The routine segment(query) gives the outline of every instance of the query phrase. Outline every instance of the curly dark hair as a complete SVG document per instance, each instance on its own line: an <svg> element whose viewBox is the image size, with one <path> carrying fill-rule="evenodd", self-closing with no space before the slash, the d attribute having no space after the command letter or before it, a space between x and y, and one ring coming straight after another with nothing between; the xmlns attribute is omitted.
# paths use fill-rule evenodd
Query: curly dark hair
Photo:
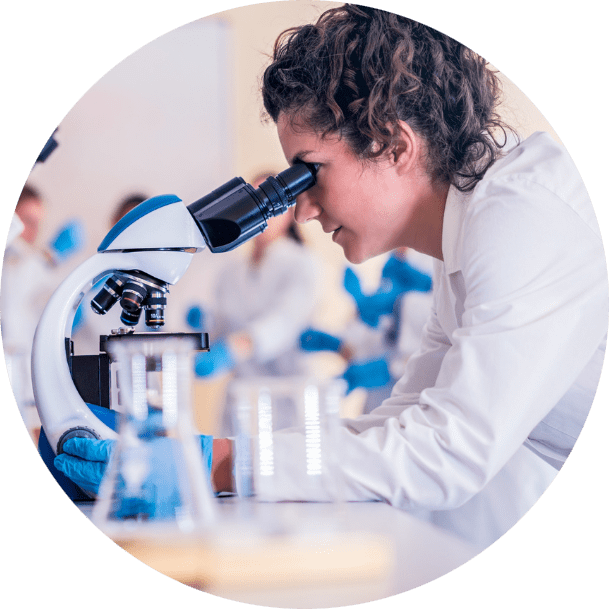
<svg viewBox="0 0 610 610"><path fill-rule="evenodd" d="M373 159L392 149L400 137L400 120L405 122L427 142L427 170L432 179L452 184L462 191L471 191L501 153L510 127L503 123L496 111L501 95L501 82L485 60L457 41L429 27L404 17L368 7L347 4L324 12L315 23L291 28L283 32L275 42L272 61L263 74L262 93L265 112L276 123L281 113L285 113L323 136L337 133L346 140L352 151L362 159Z"/></svg>

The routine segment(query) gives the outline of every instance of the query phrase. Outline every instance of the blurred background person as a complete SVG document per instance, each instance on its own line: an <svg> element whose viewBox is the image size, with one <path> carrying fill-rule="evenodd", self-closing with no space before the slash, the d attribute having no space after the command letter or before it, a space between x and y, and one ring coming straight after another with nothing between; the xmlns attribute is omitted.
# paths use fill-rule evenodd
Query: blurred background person
<svg viewBox="0 0 610 610"><path fill-rule="evenodd" d="M317 259L304 242L291 212L268 220L267 229L252 240L252 246L246 258L229 258L221 263L213 291L214 301L213 311L205 311L196 305L190 308L186 319L191 328L209 332L211 352L199 354L195 361L195 373L200 378L206 378L230 371L232 378L297 375L305 372L305 366L299 346L299 337L311 323L318 298L319 266ZM253 179L251 183L255 189L269 176L275 176L278 172L264 172ZM229 425L229 409L225 407L222 419L224 427Z"/></svg>
<svg viewBox="0 0 610 610"><path fill-rule="evenodd" d="M84 233L80 220L71 220L57 230L47 244L39 245L39 235L46 217L44 196L33 184L26 184L22 190L15 209L15 218L12 225L18 227L8 239L4 256L0 302L2 339L18 404L24 416L30 420L35 413L30 368L31 350L36 326L48 299L64 274L60 265L81 249L84 242ZM36 422L28 421L30 430L36 427Z"/></svg>
<svg viewBox="0 0 610 610"><path fill-rule="evenodd" d="M390 396L393 385L402 376L406 360L417 349L432 302L431 258L406 248L393 251L383 266L378 287L369 294L362 289L360 279L350 266L345 270L344 288L353 299L355 306L355 316L338 336L313 328L307 329L300 337L301 348L306 352L336 351L346 361L346 368L342 376L348 384L348 392L360 387L367 392L361 412L367 413L378 406L386 398Z"/></svg>

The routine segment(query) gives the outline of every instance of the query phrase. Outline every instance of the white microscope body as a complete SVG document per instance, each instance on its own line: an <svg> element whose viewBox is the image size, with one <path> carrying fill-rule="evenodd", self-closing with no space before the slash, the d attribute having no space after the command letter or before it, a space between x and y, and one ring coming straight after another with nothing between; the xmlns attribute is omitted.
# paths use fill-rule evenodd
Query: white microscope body
<svg viewBox="0 0 610 610"><path fill-rule="evenodd" d="M65 441L74 436L113 440L118 436L93 414L81 397L72 380L66 352L66 340L70 335L75 312L86 292L102 278L114 274L91 304L98 313L104 313L114 304L113 293L120 293L123 314L121 319L134 326L138 321L129 319L130 315L141 315L141 305L146 304L146 324L158 328L161 324L167 286L175 284L187 270L194 254L208 248L213 252L227 252L265 230L268 218L284 213L295 202L297 195L315 185L317 166L298 162L274 177L270 177L256 189L239 178L234 178L208 195L187 206L176 195L164 195L147 200L125 215L110 231L99 246L97 253L83 263L68 276L51 297L41 317L34 338L32 356L32 371L34 395L42 426L53 451L59 454Z"/></svg>
<svg viewBox="0 0 610 610"><path fill-rule="evenodd" d="M34 395L43 428L53 450L59 452L64 441L73 435L105 439L116 439L116 433L101 422L89 409L78 392L72 380L66 355L65 338L69 337L75 311L86 292L100 279L117 271L136 270L143 272L167 284L175 284L187 270L194 254L206 247L205 239L184 203L174 196L160 196L144 202L113 227L100 246L97 253L83 263L66 278L50 299L40 319L33 342L32 369Z"/></svg>

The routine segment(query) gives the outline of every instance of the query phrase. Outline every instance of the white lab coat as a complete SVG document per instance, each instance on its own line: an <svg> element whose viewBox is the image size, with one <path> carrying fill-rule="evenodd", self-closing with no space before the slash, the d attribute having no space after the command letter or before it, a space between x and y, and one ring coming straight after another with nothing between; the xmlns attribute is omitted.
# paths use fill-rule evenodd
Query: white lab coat
<svg viewBox="0 0 610 610"><path fill-rule="evenodd" d="M19 384L23 395L18 397L18 401L33 403L33 391L30 372L30 362L33 339L39 319L49 298L59 281L59 277L41 251L19 237L8 244L4 254L0 307L2 318L2 339L5 352L12 358L19 360L22 379ZM13 386L17 381L13 380Z"/></svg>
<svg viewBox="0 0 610 610"><path fill-rule="evenodd" d="M450 510L466 504L524 453L520 450L525 444L558 468L567 457L581 429L592 402L600 374L608 323L608 289L606 265L599 228L583 183L567 152L547 134L535 133L494 164L472 192L464 194L451 187L445 209L442 242L444 261L435 262L433 311L426 327L421 348L409 359L404 376L397 383L390 398L370 414L344 421L339 431L340 450L339 465L348 500L380 500L405 509ZM323 499L320 486L294 466L306 457L297 431L274 435L275 487L264 487L264 499ZM503 487L507 503L521 491L512 469L513 484Z"/></svg>

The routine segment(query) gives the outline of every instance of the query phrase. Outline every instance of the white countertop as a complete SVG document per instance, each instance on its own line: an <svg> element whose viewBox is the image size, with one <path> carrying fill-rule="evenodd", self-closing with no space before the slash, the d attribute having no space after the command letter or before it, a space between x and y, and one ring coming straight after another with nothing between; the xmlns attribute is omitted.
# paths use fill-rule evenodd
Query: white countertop
<svg viewBox="0 0 610 610"><path fill-rule="evenodd" d="M172 541L157 550L157 556L152 556L150 541L143 544L144 554L126 549L144 562L176 579L219 596L248 603L291 608L310 608L349 605L383 598L404 592L438 578L465 563L481 551L441 529L384 503L368 502L337 505L318 503L261 503L254 501L241 501L233 497L217 498L219 521L213 530L223 545L201 543L201 547L190 548L188 557L169 551ZM182 578L173 568L182 560L192 567L194 552L207 557L200 579L192 576ZM78 505L84 515L91 516L92 502ZM341 571L343 561L352 566ZM320 561L330 562L322 569Z"/></svg>

